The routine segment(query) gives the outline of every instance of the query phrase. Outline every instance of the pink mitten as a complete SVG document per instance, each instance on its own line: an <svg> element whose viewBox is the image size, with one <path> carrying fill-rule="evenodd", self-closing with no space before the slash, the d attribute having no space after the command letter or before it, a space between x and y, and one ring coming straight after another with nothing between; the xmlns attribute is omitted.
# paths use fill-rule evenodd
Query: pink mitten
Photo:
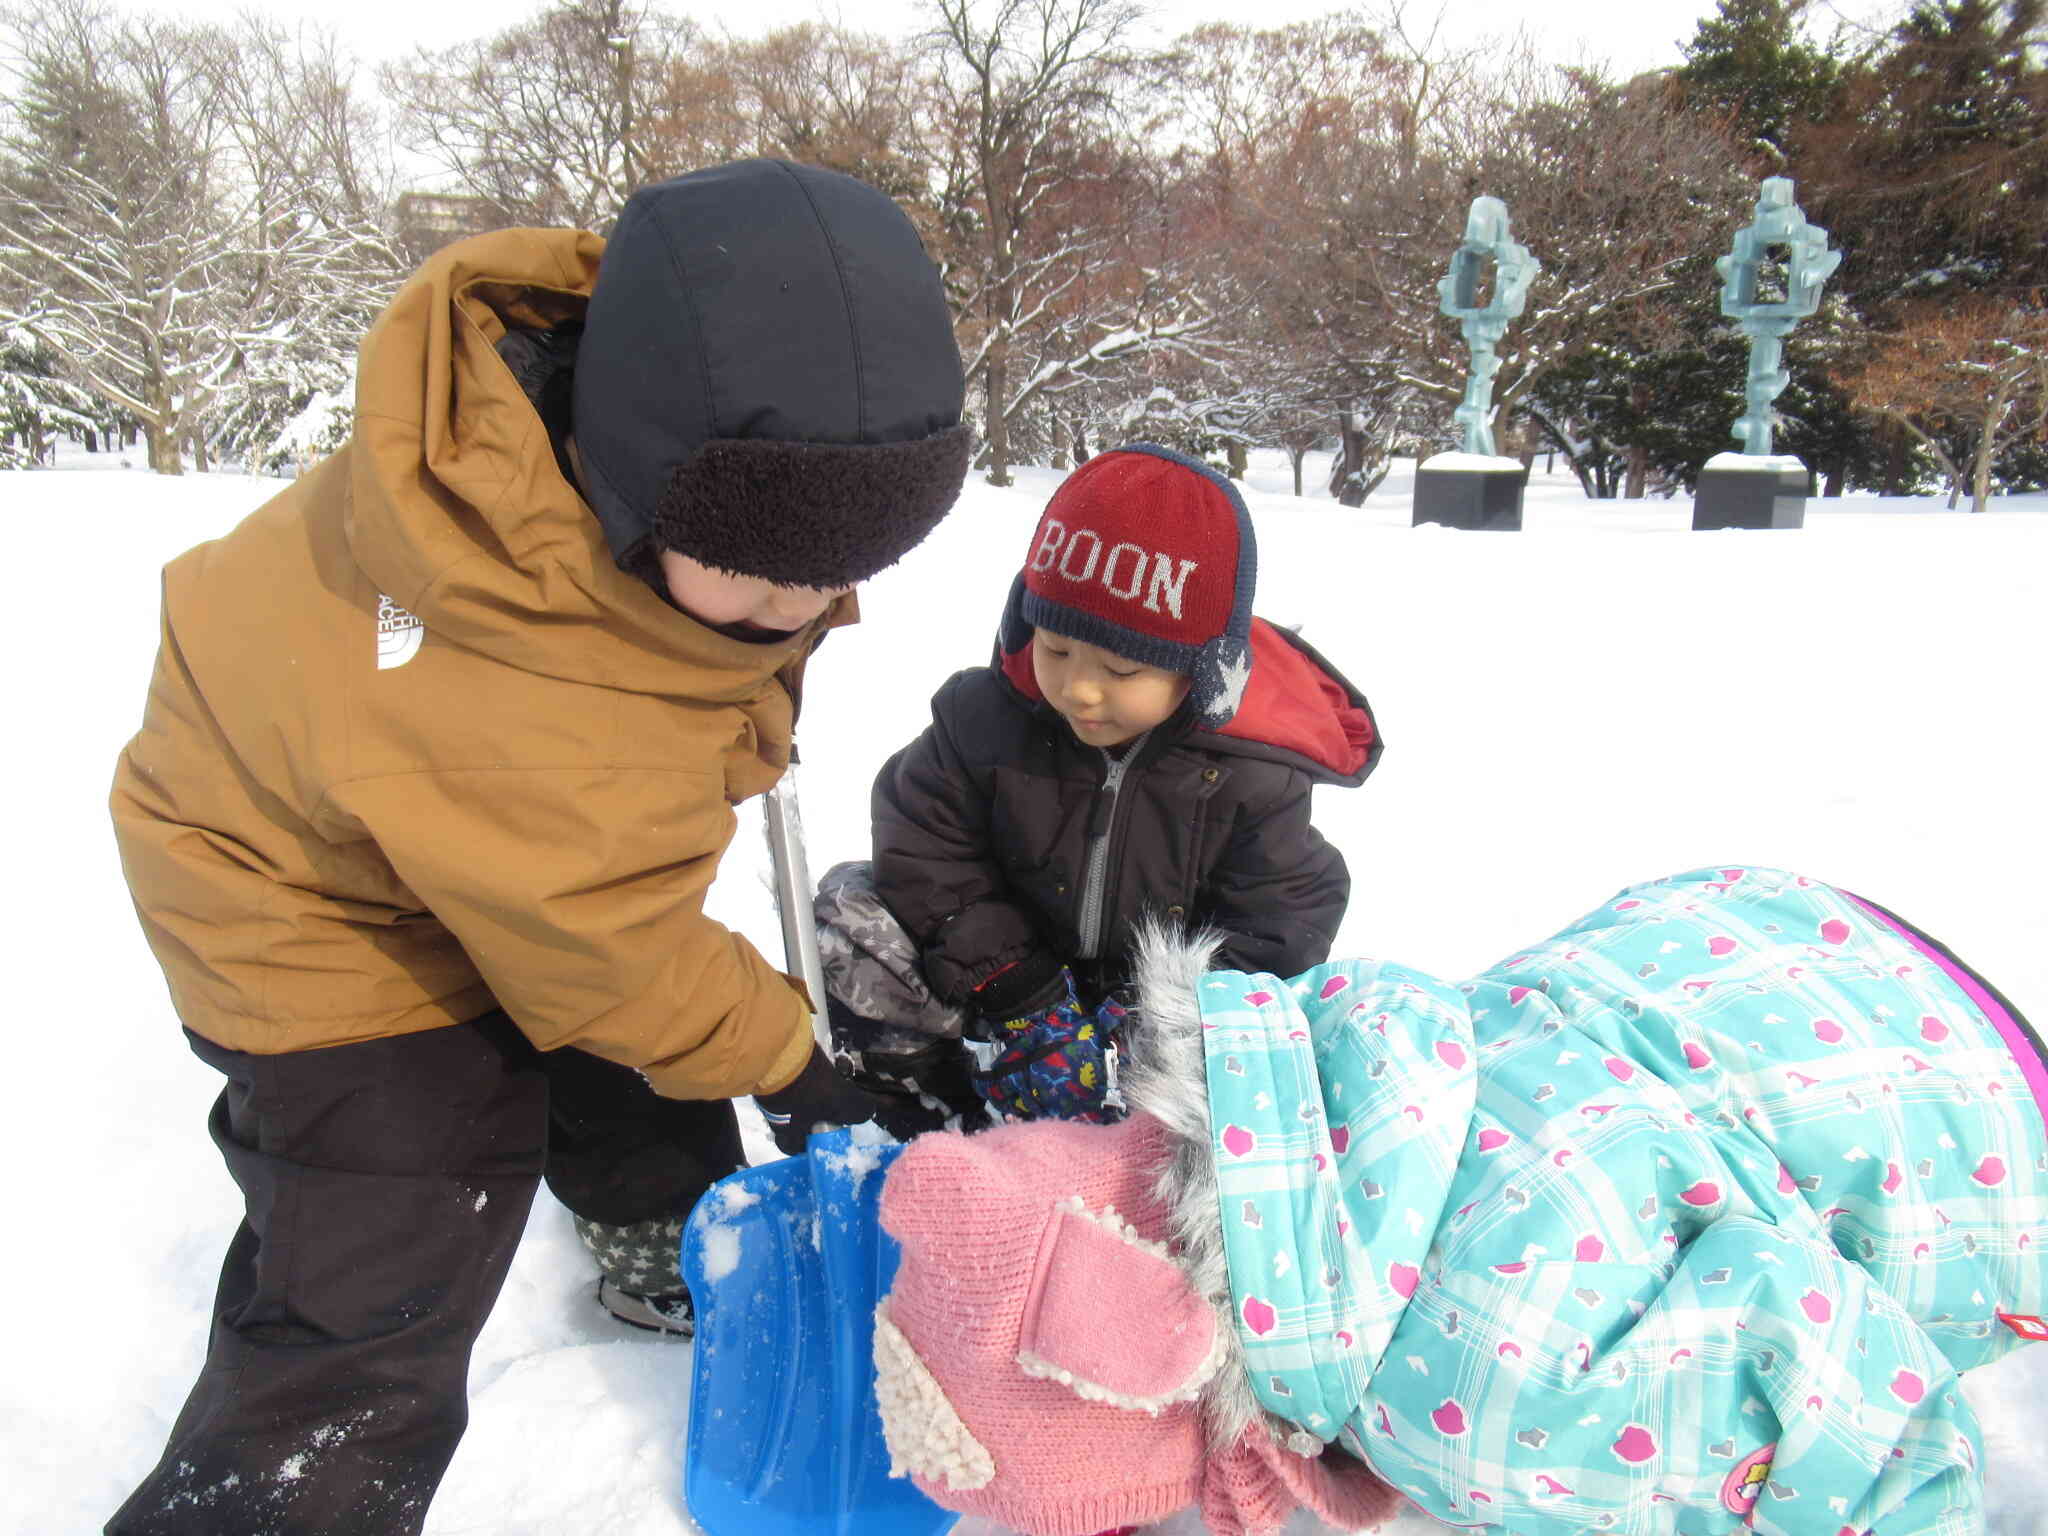
<svg viewBox="0 0 2048 1536"><path fill-rule="evenodd" d="M915 1140L887 1174L880 1215L903 1249L893 1289L876 1310L877 1397L896 1472L912 1476L940 1505L1004 1523L1030 1536L1090 1536L1121 1525L1151 1523L1197 1502L1218 1536L1275 1530L1300 1505L1349 1530L1376 1524L1401 1502L1361 1464L1337 1454L1304 1459L1275 1444L1261 1421L1222 1456L1209 1446L1201 1396L1232 1358L1230 1324L1196 1288L1168 1245L1169 1217L1155 1186L1173 1148L1160 1122L1142 1113L1111 1127L1053 1120L1013 1124L971 1138L940 1133Z"/></svg>
<svg viewBox="0 0 2048 1536"><path fill-rule="evenodd" d="M1059 1381L1082 1397L1154 1413L1172 1402L1190 1402L1218 1368L1218 1322L1213 1309L1199 1298L1163 1243L1149 1240L1113 1209L1092 1212L1077 1195L1058 1204L1044 1230L1021 1324L1018 1365L1029 1374Z"/></svg>
<svg viewBox="0 0 2048 1536"><path fill-rule="evenodd" d="M903 1247L894 1287L876 1311L877 1396L894 1463L944 1506L1002 1522L1032 1536L1089 1536L1118 1525L1150 1523L1196 1502L1206 1448L1195 1400L1219 1360L1219 1322L1164 1245L1164 1213L1150 1187L1167 1148L1158 1122L1140 1116L1111 1127L1055 1121L1021 1123L976 1135L933 1134L916 1140L889 1171L881 1202L883 1223Z"/></svg>

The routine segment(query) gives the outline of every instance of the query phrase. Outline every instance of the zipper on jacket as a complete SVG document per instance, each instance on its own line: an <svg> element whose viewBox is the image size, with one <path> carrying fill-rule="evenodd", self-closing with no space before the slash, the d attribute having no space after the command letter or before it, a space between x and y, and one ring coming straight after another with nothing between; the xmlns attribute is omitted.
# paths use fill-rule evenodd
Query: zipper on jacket
<svg viewBox="0 0 2048 1536"><path fill-rule="evenodd" d="M1150 734L1149 730L1133 740L1119 758L1102 748L1106 766L1105 779L1092 800L1088 827L1089 847L1078 927L1078 958L1093 959L1099 954L1111 831L1115 822L1119 787L1128 770L1137 760Z"/></svg>

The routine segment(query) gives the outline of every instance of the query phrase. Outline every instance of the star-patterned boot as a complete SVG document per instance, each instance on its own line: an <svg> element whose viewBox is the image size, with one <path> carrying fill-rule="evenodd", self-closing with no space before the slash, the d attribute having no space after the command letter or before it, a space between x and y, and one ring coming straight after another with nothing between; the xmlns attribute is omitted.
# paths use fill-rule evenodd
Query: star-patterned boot
<svg viewBox="0 0 2048 1536"><path fill-rule="evenodd" d="M694 1333L694 1307L679 1272L679 1246L684 1223L682 1217L658 1217L627 1225L604 1224L578 1216L573 1218L574 1229L602 1269L596 1299L613 1317L631 1326L659 1334L687 1337Z"/></svg>

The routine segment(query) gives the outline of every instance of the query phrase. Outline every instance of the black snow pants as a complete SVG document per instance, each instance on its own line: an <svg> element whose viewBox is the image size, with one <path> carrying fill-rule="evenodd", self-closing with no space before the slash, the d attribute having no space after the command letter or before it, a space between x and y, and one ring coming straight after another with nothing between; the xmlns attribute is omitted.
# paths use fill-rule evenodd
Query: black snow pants
<svg viewBox="0 0 2048 1536"><path fill-rule="evenodd" d="M744 1163L732 1104L661 1099L636 1073L576 1050L537 1052L501 1011L466 1024L327 1049L263 1056L226 1050L187 1032L193 1050L229 1079L210 1115L210 1131L246 1200L246 1216L230 1244L217 1290L205 1367L173 1427L161 1460L105 1527L110 1536L301 1536L401 1536L416 1532L467 1423L466 1380L470 1352L503 1283L541 1177L572 1212L613 1225L686 1212L709 1185Z"/></svg>

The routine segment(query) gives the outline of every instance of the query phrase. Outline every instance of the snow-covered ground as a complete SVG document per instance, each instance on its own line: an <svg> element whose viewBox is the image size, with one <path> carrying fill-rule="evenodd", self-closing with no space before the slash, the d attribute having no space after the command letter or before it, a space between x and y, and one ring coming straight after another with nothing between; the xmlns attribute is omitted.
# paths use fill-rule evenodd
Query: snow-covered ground
<svg viewBox="0 0 2048 1536"><path fill-rule="evenodd" d="M1788 865L1868 893L1955 945L2036 1020L2048 1020L2048 816L2043 813L2048 497L2010 501L1977 518L1926 502L1814 502L1804 532L1690 534L1685 503L1586 503L1567 476L1537 477L1521 536L1407 528L1411 473L1397 472L1362 511L1291 498L1284 463L1257 462L1250 495L1261 538L1259 611L1304 632L1369 693L1390 747L1363 791L1318 791L1317 821L1349 856L1355 889L1341 945L1461 975L1580 914L1624 882L1715 861ZM138 719L157 632L157 567L266 499L277 483L221 475L168 480L116 472L0 474L0 513L17 575L4 619L9 735L0 792L14 819L0 918L11 995L8 1111L0 1123L14 1258L0 1272L0 1531L94 1530L152 1461L201 1357L209 1296L240 1205L202 1127L218 1079L188 1054L128 907L103 806L113 758ZM473 1422L426 1526L438 1536L664 1536L694 1530L679 1496L689 1348L622 1336L591 1304L591 1276L564 1212L544 1193L472 1369ZM867 623L836 636L815 660L804 722L802 796L813 871L867 850L867 787L882 757L921 728L930 691L951 669L984 661L999 605L1055 473L1026 470L1008 492L976 482L929 543L867 589ZM2047 1530L2048 1348L2016 1356L1969 1382L1987 1429L1994 1536ZM743 832L713 897L716 913L776 953L762 840Z"/></svg>

